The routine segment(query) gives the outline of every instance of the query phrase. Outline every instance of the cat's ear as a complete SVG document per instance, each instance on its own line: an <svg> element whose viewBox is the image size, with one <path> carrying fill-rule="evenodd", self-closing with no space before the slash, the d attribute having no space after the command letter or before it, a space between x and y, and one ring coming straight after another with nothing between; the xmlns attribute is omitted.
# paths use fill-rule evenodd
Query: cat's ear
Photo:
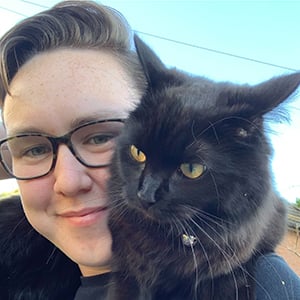
<svg viewBox="0 0 300 300"><path fill-rule="evenodd" d="M248 117L261 117L265 114L272 111L292 96L300 85L300 72L273 78L269 80L254 86L245 87L238 91L238 95L233 96L228 98L228 104L233 110L237 109L241 113Z"/></svg>
<svg viewBox="0 0 300 300"><path fill-rule="evenodd" d="M141 64L148 83L151 87L156 85L156 81L160 76L166 69L165 65L162 62L152 49L143 41L139 38L139 36L135 34L134 37L134 41L137 54Z"/></svg>
<svg viewBox="0 0 300 300"><path fill-rule="evenodd" d="M135 34L134 37L134 41L137 54L147 80L148 86L148 91L158 91L166 86L176 86L180 85L187 80L188 76L183 72L177 71L176 68L167 68L164 64L152 49Z"/></svg>
<svg viewBox="0 0 300 300"><path fill-rule="evenodd" d="M256 85L253 89L254 89L254 93L256 97L255 109L260 111L260 114L264 114L271 111L285 101L296 91L300 84L300 73L295 73L286 75L274 78L260 84Z"/></svg>

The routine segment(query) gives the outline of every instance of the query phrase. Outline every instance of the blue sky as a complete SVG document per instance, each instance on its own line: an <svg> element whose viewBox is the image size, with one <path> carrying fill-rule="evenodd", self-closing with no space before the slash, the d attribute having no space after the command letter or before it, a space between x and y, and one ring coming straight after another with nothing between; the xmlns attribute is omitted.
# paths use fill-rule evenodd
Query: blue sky
<svg viewBox="0 0 300 300"><path fill-rule="evenodd" d="M127 18L133 29L139 32L141 37L153 48L167 65L174 66L194 74L202 75L217 80L254 84L274 76L289 73L289 69L300 70L300 24L299 19L300 1L193 1L185 0L179 1L157 0L147 1L139 0L131 1L100 1L117 9ZM270 135L275 150L272 164L277 186L282 195L292 202L300 195L300 163L298 142L300 130L300 96L291 105L291 112L292 120L290 125L272 125L278 133ZM25 1L17 0L0 0L0 36L18 21L58 2L51 0L40 1L36 0ZM193 47L150 36L151 35L174 40L179 42L194 45ZM248 58L253 60L241 59L228 55L221 54L216 52L222 52ZM272 65L258 63L252 60L266 62ZM202 48L207 48L215 51L207 51ZM272 66L277 65L285 68Z"/></svg>

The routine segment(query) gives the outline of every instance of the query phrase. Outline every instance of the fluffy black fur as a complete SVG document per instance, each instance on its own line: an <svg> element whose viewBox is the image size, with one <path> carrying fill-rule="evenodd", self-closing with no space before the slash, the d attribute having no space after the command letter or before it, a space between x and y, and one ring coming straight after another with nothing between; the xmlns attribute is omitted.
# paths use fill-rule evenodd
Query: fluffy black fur
<svg viewBox="0 0 300 300"><path fill-rule="evenodd" d="M255 299L254 265L258 256L273 251L285 232L285 206L273 187L269 163L271 150L265 131L264 119L267 113L272 112L294 92L300 83L300 73L275 78L255 86L219 83L200 77L195 77L173 69L167 69L153 52L139 38L135 37L136 48L148 82L148 89L137 108L131 113L119 140L112 165L109 189L111 193L111 210L110 227L113 235L114 283L109 293L109 299L160 299L164 300L185 299L228 299ZM185 162L193 169L194 164L204 165L204 174L196 179L189 179L182 174L179 166ZM135 146L146 155L146 162L138 163L130 153L131 144ZM196 238L196 243L189 246L182 243L182 234Z"/></svg>
<svg viewBox="0 0 300 300"><path fill-rule="evenodd" d="M76 264L72 262L49 242L35 231L28 222L24 214L21 204L19 196L14 196L0 201L0 300L56 300L60 299L69 300L73 299L80 282L80 272Z"/></svg>

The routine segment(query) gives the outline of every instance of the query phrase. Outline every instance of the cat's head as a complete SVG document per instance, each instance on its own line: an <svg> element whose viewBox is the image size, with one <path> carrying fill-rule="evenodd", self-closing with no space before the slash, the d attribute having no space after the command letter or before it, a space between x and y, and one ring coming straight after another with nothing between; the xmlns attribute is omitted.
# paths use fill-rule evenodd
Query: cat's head
<svg viewBox="0 0 300 300"><path fill-rule="evenodd" d="M262 204L265 198L271 196L272 182L269 169L270 147L264 132L264 116L272 111L288 98L297 88L300 83L300 73L275 78L255 86L218 83L202 77L192 76L176 70L167 68L146 44L135 35L136 48L148 82L148 88L139 105L130 115L118 144L117 153L120 175L124 183L124 192L130 206L139 209L152 218L163 222L173 218L187 218L199 211L224 219L243 218L254 213Z"/></svg>

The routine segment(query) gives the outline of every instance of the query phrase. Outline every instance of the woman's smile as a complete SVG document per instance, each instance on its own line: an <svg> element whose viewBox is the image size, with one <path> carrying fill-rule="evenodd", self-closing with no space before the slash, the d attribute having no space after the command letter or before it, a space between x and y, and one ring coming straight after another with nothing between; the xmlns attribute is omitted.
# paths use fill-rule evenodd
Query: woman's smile
<svg viewBox="0 0 300 300"><path fill-rule="evenodd" d="M59 214L57 215L62 218L74 226L85 227L90 226L106 218L107 217L108 209L106 206L101 206L99 207L94 207L82 209L77 211L75 210L69 211Z"/></svg>

